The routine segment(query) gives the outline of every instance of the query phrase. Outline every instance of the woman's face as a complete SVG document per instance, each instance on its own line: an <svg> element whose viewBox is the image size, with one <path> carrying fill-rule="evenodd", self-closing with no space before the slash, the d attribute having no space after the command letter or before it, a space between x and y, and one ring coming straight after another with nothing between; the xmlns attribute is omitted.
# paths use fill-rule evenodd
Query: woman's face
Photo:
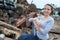
<svg viewBox="0 0 60 40"><path fill-rule="evenodd" d="M50 14L52 11L50 6L49 5L45 5L44 10L44 12L43 12L45 16L51 15Z"/></svg>

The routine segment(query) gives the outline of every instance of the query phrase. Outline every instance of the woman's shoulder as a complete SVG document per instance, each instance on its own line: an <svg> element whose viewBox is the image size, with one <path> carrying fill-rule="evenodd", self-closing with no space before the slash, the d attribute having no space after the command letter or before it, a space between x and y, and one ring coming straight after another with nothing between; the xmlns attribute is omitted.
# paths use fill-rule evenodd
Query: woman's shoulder
<svg viewBox="0 0 60 40"><path fill-rule="evenodd" d="M54 18L50 16L50 20L54 20Z"/></svg>
<svg viewBox="0 0 60 40"><path fill-rule="evenodd" d="M54 22L54 18L50 16L49 21L50 21Z"/></svg>

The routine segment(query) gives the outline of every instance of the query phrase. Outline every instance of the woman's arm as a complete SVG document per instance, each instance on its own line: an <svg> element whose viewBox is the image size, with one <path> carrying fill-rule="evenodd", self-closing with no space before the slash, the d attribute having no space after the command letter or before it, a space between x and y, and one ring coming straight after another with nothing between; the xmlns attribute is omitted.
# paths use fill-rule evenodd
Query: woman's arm
<svg viewBox="0 0 60 40"><path fill-rule="evenodd" d="M40 32L43 34L47 34L52 28L54 24L54 20L49 20L47 24L43 30L42 28Z"/></svg>
<svg viewBox="0 0 60 40"><path fill-rule="evenodd" d="M49 21L43 30L42 28L41 28L39 24L40 24L38 20L36 18L36 22L35 19L33 22L37 30L41 32L43 34L47 34L52 28L54 24L54 20L49 20Z"/></svg>

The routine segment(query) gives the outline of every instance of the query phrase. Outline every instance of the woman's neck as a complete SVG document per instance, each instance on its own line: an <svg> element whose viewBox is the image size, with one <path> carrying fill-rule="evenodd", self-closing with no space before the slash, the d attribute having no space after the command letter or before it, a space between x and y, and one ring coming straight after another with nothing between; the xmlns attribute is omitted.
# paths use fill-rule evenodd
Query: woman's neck
<svg viewBox="0 0 60 40"><path fill-rule="evenodd" d="M50 16L49 15L47 16L44 15L43 20L45 20L49 18Z"/></svg>
<svg viewBox="0 0 60 40"><path fill-rule="evenodd" d="M44 15L44 19L45 18L51 17L48 15Z"/></svg>

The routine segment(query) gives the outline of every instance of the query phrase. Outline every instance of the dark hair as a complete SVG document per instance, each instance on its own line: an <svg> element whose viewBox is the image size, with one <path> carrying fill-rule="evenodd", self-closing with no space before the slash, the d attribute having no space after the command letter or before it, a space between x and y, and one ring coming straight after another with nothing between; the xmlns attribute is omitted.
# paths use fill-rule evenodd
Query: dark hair
<svg viewBox="0 0 60 40"><path fill-rule="evenodd" d="M54 9L52 5L50 4L45 4L51 7L51 11L52 10Z"/></svg>
<svg viewBox="0 0 60 40"><path fill-rule="evenodd" d="M50 6L52 11L51 14L52 16L54 8L53 5L49 4L45 4L49 6Z"/></svg>

